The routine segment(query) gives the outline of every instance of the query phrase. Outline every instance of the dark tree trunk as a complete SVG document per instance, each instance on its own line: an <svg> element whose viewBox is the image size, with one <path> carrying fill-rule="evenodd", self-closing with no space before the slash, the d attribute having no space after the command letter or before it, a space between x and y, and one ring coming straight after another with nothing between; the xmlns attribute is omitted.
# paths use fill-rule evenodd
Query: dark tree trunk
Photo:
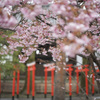
<svg viewBox="0 0 100 100"><path fill-rule="evenodd" d="M97 75L96 80L98 88L98 91L100 95L100 75Z"/></svg>
<svg viewBox="0 0 100 100"><path fill-rule="evenodd" d="M21 94L26 90L27 86L27 66L25 62L25 74L26 72L25 77L24 85L20 92Z"/></svg>
<svg viewBox="0 0 100 100"><path fill-rule="evenodd" d="M86 77L84 72L81 72L81 75L80 78L81 76L80 81L81 88L85 91L85 77ZM84 65L87 64L88 64L88 59L87 58L83 58L83 65ZM83 70L85 67L83 66ZM83 92L83 91L82 90L82 92Z"/></svg>
<svg viewBox="0 0 100 100"><path fill-rule="evenodd" d="M94 55L91 54L91 56L90 56L90 64L91 64L92 68L95 75L95 79L98 87L98 91L100 95L100 72L98 73L96 72L95 67L94 67L93 60L96 64L99 65L99 67L98 68L100 67L99 63L96 63L95 61L96 61L96 59L94 59ZM95 61L94 61L95 60Z"/></svg>
<svg viewBox="0 0 100 100"><path fill-rule="evenodd" d="M60 54L61 57L62 55L62 57L61 61L60 61L55 64L59 67L57 69L56 67L55 80L55 89L54 96L54 100L65 100L65 66L67 65L64 65L65 61L65 55L62 51Z"/></svg>
<svg viewBox="0 0 100 100"><path fill-rule="evenodd" d="M31 63L31 62L35 61L35 52L33 52L31 56L30 56L28 61L26 62L25 63L25 74L26 72L25 77L24 85L21 91L19 92L22 93L27 89L27 63ZM30 92L32 89L32 71L30 74Z"/></svg>

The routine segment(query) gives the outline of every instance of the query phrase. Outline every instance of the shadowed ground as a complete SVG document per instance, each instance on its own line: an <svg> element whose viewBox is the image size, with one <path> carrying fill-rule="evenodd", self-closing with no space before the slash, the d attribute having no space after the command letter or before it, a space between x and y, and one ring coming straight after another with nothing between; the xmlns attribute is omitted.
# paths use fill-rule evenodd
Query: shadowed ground
<svg viewBox="0 0 100 100"><path fill-rule="evenodd" d="M97 96L90 96L88 97L90 98L86 99L85 95L84 97L82 96L76 96L78 97L73 96L72 99L72 100L100 100L100 96L99 95ZM31 95L29 98L24 98L26 97L21 98L23 97L17 98L15 96L14 100L32 100L32 99ZM47 98L49 97L45 98L41 97L37 97L33 100L52 100L52 98L51 97ZM2 97L4 98L0 98L0 100L12 100L12 98L6 98ZM70 100L69 97L65 97L67 98L64 100Z"/></svg>

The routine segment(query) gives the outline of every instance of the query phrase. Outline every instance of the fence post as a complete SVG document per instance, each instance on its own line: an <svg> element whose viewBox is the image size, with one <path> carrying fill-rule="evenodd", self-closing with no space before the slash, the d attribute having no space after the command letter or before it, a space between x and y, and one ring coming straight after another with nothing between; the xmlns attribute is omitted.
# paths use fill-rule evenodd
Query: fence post
<svg viewBox="0 0 100 100"><path fill-rule="evenodd" d="M72 67L72 64L70 64L66 65L70 67L69 68L65 70L69 72L69 99L72 100L72 84L71 79L72 81L71 74L73 70L71 67Z"/></svg>
<svg viewBox="0 0 100 100"><path fill-rule="evenodd" d="M34 100L35 92L35 68L36 70L35 65L35 61L32 66L33 66L32 75L32 100Z"/></svg>
<svg viewBox="0 0 100 100"><path fill-rule="evenodd" d="M12 91L12 100L14 100L15 90L15 76L16 72L14 70L13 73L13 78ZM14 67L15 69L15 66Z"/></svg>
<svg viewBox="0 0 100 100"><path fill-rule="evenodd" d="M88 100L88 80L87 75L88 77L88 71L90 71L86 68L84 69L85 73L85 79L86 91L86 97Z"/></svg>
<svg viewBox="0 0 100 100"><path fill-rule="evenodd" d="M18 69L17 74L17 98L19 98L19 83L20 75L20 71Z"/></svg>
<svg viewBox="0 0 100 100"><path fill-rule="evenodd" d="M27 71L27 98L29 98L30 88L30 66L28 66Z"/></svg>
<svg viewBox="0 0 100 100"><path fill-rule="evenodd" d="M53 100L54 92L54 69L52 67L51 74L51 92L52 100Z"/></svg>
<svg viewBox="0 0 100 100"><path fill-rule="evenodd" d="M44 94L45 99L47 96L47 68L46 66L44 70L45 74L45 81Z"/></svg>
<svg viewBox="0 0 100 100"><path fill-rule="evenodd" d="M95 78L94 73L92 73L92 95L94 95L94 82ZM92 72L93 72L93 71L92 70Z"/></svg>

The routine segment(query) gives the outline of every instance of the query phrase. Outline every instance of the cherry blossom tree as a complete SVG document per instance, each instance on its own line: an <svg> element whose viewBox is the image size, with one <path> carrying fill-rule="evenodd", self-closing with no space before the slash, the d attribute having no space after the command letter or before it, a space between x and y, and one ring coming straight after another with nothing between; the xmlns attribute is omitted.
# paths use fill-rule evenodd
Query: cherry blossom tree
<svg viewBox="0 0 100 100"><path fill-rule="evenodd" d="M44 45L48 43L50 44L52 42L56 42L56 47L50 47L48 51L49 52L53 53L52 54L53 60L57 62L55 68L56 66L55 91L55 100L64 100L65 96L65 90L61 87L65 87L65 69L66 65L65 60L66 56L73 57L77 54L89 58L91 62L91 66L92 66L96 76L97 79L98 77L94 68L93 62L95 62L100 70L99 56L97 56L100 52L100 1L98 0L0 0L0 29L9 30L13 31L15 33L9 38L7 38L9 44L8 49L5 53L10 52L11 54L15 51L17 51L17 48L21 47L22 49L22 54L19 54L20 63L21 62L23 63L28 60L29 56L35 51L37 50L39 44ZM47 55L47 51L43 50L43 54ZM1 54L3 54L3 52L0 53ZM100 85L99 82L98 85Z"/></svg>

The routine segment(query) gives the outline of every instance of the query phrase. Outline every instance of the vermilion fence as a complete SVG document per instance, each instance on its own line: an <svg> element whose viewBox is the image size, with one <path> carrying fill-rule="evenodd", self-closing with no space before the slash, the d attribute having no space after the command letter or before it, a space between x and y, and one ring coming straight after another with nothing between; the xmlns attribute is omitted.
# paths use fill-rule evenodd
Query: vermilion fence
<svg viewBox="0 0 100 100"><path fill-rule="evenodd" d="M76 75L76 83L77 81L76 88L76 94L79 94L79 87L80 89L79 84L79 74L80 72L84 72L85 78L85 90L86 94L85 92L87 100L88 98L89 91L88 88L89 88L88 85L89 81L88 83L88 76L89 68L88 70L89 65L83 65L76 67L76 71L75 69ZM69 76L69 94L70 100L72 99L72 81L71 83L72 79L72 74L73 68L72 67L73 65L72 64L68 64L67 66L66 64L66 71L68 72ZM53 72L51 71L56 69L52 67L52 63L50 66L50 64L46 64L44 65L45 69L44 71L45 73L45 81L44 94L46 99L47 89L47 72L49 71ZM94 86L95 76L93 72L93 69L92 71L92 84L91 82L92 86L92 95L94 95ZM53 89L55 88L51 88L51 96L55 96L53 95L55 94L52 95L52 94L54 90ZM95 66L96 72L99 72L99 70L97 66ZM54 79L53 78L52 82L53 80L52 85L54 85ZM51 77L53 77L52 75Z"/></svg>
<svg viewBox="0 0 100 100"><path fill-rule="evenodd" d="M89 66L90 65L82 65L75 68L77 69L75 69L76 75L76 94L79 94L80 90L79 92L80 88L79 81L79 73L82 72L84 73L85 77L85 93L87 98L88 98L89 92L88 88L89 88L88 84L89 85L88 75L89 69L88 70ZM54 79L55 71L54 64L44 64L45 69L44 70L45 75L44 82L44 96L46 99L47 95L47 91L48 93L47 88L48 72L49 70L51 73L51 96L52 100L53 100L54 92ZM30 92L30 71L32 71L32 100L34 100L35 94L35 72L36 68L35 66L35 62L31 63L26 65L28 66L27 70L27 98L29 98ZM15 78L16 74L17 76L17 88L16 90L17 98L19 98L19 84L20 76L20 72L18 69L17 71L13 71L13 79L12 83L13 81L12 88L12 100L14 100L15 92L15 80L16 82ZM68 74L69 74L69 79L68 77L69 81L69 96L70 100L72 99L72 73L73 69L72 66L74 65L70 64L67 64L65 69ZM95 88L94 90L95 80L95 74L93 73L93 69L92 71L92 84L91 82L92 86L92 95L94 95L95 91L94 92ZM0 75L0 95L1 93L1 73ZM99 70L97 66L95 68L97 73L98 71L99 73Z"/></svg>

